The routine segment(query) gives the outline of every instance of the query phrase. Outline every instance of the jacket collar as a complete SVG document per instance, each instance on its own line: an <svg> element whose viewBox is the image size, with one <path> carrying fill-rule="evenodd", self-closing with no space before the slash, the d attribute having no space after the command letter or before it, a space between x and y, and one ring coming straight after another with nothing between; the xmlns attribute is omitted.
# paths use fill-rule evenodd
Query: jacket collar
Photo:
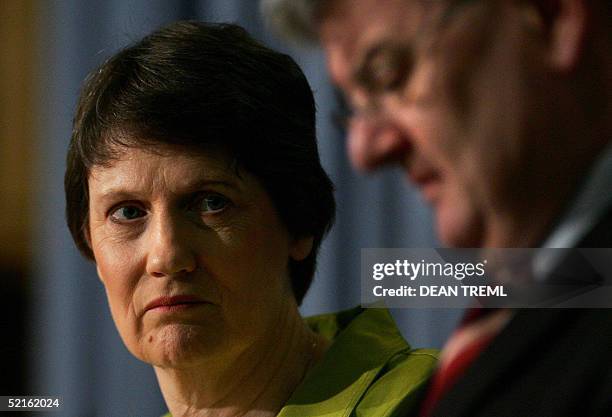
<svg viewBox="0 0 612 417"><path fill-rule="evenodd" d="M387 309L367 309L357 308L334 315L325 315L312 317L306 320L309 326L316 332L333 342L321 361L311 370L280 412L277 417L319 416L332 417L348 416L391 357L401 350L410 348L397 329Z"/></svg>

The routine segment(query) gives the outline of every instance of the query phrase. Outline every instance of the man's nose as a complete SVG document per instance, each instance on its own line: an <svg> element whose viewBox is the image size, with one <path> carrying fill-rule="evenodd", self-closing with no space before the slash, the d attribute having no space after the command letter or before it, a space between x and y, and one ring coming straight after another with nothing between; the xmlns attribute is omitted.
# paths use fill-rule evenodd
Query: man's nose
<svg viewBox="0 0 612 417"><path fill-rule="evenodd" d="M402 129L388 120L376 117L356 116L349 123L347 146L349 156L354 166L358 169L364 171L370 171L391 164L401 164L406 162L411 146L409 138L403 133Z"/></svg>
<svg viewBox="0 0 612 417"><path fill-rule="evenodd" d="M189 226L186 221L169 216L163 215L153 219L148 231L148 237L145 242L147 253L146 272L151 276L160 278L163 277L170 277L195 271L197 265L196 256L191 247L193 239L189 234Z"/></svg>

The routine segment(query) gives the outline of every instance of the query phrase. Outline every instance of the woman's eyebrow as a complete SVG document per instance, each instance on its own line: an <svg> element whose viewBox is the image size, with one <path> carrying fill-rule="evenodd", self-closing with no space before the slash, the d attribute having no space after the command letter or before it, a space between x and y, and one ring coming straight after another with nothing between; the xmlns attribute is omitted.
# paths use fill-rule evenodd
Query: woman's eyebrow
<svg viewBox="0 0 612 417"><path fill-rule="evenodd" d="M174 192L180 194L187 194L199 191L212 186L221 187L238 191L242 191L241 185L242 181L238 178L234 181L217 178L203 178L190 182L186 182L177 186ZM143 194L142 190L123 185L119 185L117 186L110 186L97 194L96 199L101 201L118 200L128 200L137 199Z"/></svg>
<svg viewBox="0 0 612 417"><path fill-rule="evenodd" d="M211 178L205 178L207 179L202 179L180 186L180 192L187 192L199 191L205 188L212 186L219 186L231 189L238 190L242 189L241 185L242 181L238 178L236 178L236 181L231 181L223 179Z"/></svg>
<svg viewBox="0 0 612 417"><path fill-rule="evenodd" d="M98 195L98 199L105 201L106 200L133 199L136 193L121 189L110 189L104 191Z"/></svg>

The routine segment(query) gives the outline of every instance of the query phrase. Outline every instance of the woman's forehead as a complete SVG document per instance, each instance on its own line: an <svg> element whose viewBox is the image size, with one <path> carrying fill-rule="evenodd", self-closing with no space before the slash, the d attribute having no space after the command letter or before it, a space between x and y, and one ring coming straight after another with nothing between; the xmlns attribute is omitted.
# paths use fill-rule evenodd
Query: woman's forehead
<svg viewBox="0 0 612 417"><path fill-rule="evenodd" d="M96 165L90 170L89 181L90 192L102 195L106 195L119 192L151 191L162 188L172 190L176 192L187 192L191 190L200 188L206 184L216 183L239 188L244 182L244 176L238 174L232 159L226 153L218 151L196 151L169 147L143 148L125 148L116 154L112 161L104 165Z"/></svg>

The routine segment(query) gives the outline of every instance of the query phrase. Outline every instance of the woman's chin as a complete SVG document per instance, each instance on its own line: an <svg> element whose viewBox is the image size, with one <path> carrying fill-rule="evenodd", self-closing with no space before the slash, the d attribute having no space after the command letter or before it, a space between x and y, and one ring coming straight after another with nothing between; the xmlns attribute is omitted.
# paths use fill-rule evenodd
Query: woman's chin
<svg viewBox="0 0 612 417"><path fill-rule="evenodd" d="M167 368L178 368L191 366L214 354L219 347L219 340L214 340L211 332L205 332L203 328L198 326L174 323L164 325L162 328L153 330L149 332L141 339L138 354L134 352L135 356L147 363L158 367Z"/></svg>

